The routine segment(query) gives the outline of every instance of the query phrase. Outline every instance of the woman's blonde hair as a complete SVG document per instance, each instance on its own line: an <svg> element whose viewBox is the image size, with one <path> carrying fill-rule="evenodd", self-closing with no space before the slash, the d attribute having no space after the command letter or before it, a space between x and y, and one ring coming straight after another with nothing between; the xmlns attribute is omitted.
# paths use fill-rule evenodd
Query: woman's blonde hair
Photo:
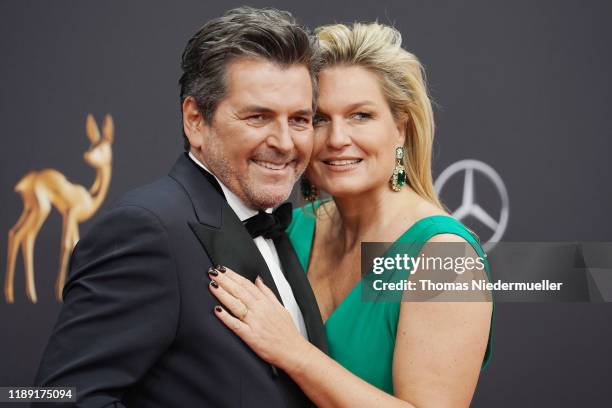
<svg viewBox="0 0 612 408"><path fill-rule="evenodd" d="M395 28L374 22L375 23L355 23L349 26L343 24L325 25L314 30L319 40L321 56L321 70L336 65L356 65L366 68L378 76L384 94L396 120L406 120L406 133L404 165L407 173L407 183L416 193L439 207L443 208L434 189L431 170L434 130L434 123L432 105L427 91L424 70L416 56L401 48L401 33Z"/></svg>

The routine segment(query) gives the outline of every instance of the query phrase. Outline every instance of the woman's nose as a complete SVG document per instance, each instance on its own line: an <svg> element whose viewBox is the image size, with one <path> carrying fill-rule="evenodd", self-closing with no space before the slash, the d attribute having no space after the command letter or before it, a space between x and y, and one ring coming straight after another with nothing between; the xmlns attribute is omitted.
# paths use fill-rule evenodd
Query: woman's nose
<svg viewBox="0 0 612 408"><path fill-rule="evenodd" d="M337 149L344 147L351 144L351 139L347 128L343 125L341 121L337 120L332 120L328 136L327 141L328 146Z"/></svg>

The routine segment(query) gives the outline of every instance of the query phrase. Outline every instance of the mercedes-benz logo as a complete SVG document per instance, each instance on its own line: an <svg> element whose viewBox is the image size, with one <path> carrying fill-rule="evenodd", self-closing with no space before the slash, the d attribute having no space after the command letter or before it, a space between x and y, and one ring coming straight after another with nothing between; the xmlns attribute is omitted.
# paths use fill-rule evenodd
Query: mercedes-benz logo
<svg viewBox="0 0 612 408"><path fill-rule="evenodd" d="M469 216L473 217L492 230L493 232L492 236L483 244L483 248L488 251L493 248L502 237L507 227L509 216L509 199L507 190L500 176L492 167L481 161L470 159L466 159L457 162L451 165L442 172L434 183L434 188L440 196L444 186L451 177L458 173L464 172L462 202L460 206L451 213L457 220L462 220ZM498 220L476 202L474 182L474 171L477 171L485 175L493 184L500 195L501 203Z"/></svg>

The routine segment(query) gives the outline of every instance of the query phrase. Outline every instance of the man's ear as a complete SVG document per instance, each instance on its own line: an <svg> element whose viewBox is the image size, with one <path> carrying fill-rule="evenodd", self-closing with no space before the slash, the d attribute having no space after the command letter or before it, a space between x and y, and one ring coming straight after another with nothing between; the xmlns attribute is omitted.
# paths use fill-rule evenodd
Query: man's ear
<svg viewBox="0 0 612 408"><path fill-rule="evenodd" d="M183 128L185 134L191 146L197 150L201 149L203 142L203 137L207 130L207 126L194 98L190 96L185 98L182 104Z"/></svg>

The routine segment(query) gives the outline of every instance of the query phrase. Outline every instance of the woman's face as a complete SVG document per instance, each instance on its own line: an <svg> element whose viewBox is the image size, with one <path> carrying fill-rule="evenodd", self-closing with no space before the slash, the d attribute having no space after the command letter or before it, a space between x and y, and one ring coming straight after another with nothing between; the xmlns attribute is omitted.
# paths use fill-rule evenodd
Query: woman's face
<svg viewBox="0 0 612 408"><path fill-rule="evenodd" d="M384 96L376 75L368 70L358 66L338 66L325 69L319 74L319 94L314 124L314 142L312 158L306 173L309 180L318 187L328 192L335 197L343 197L362 194L380 188L389 188L388 183L395 165L395 149L403 145L405 136L404 125L396 121Z"/></svg>

